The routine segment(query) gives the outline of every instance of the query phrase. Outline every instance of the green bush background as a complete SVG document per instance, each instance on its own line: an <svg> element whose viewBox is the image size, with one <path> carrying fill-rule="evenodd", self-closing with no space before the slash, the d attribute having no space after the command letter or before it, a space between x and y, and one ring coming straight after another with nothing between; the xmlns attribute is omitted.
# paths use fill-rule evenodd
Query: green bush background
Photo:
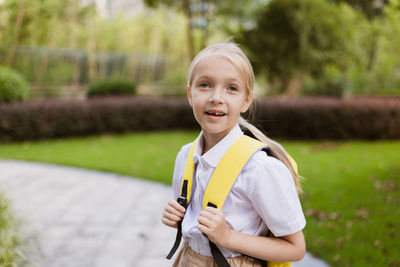
<svg viewBox="0 0 400 267"><path fill-rule="evenodd" d="M29 96L30 88L27 82L22 75L14 70L7 68L3 66L0 66L0 102L12 102L23 101L27 100Z"/></svg>
<svg viewBox="0 0 400 267"><path fill-rule="evenodd" d="M9 266L17 266L24 258L19 230L17 227L16 220L11 212L9 207L9 203L4 196L3 192L0 192L0 266L8 267Z"/></svg>
<svg viewBox="0 0 400 267"><path fill-rule="evenodd" d="M100 96L115 95L136 95L136 83L126 78L122 77L112 77L112 78L101 80L94 82L89 85L88 94L87 92L88 97Z"/></svg>

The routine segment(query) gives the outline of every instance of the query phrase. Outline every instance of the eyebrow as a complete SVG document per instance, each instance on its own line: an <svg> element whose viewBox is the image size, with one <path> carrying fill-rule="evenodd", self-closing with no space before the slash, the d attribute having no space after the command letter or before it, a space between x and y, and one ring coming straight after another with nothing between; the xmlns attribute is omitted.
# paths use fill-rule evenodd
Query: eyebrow
<svg viewBox="0 0 400 267"><path fill-rule="evenodd" d="M199 77L195 80L193 80L197 82L205 79L206 80L213 80L215 79L207 75L203 75ZM242 84L244 83L239 80L239 79L232 77L231 78L227 78L226 81L229 81L231 83L237 83Z"/></svg>
<svg viewBox="0 0 400 267"><path fill-rule="evenodd" d="M207 75L201 75L203 76L199 76L196 80L209 79L213 79Z"/></svg>

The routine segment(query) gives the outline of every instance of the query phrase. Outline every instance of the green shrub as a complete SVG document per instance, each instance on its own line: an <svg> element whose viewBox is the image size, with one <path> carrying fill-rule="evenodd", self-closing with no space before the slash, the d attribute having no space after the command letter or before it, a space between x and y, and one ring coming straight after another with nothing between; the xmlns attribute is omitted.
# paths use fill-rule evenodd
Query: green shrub
<svg viewBox="0 0 400 267"><path fill-rule="evenodd" d="M9 102L24 101L28 99L30 92L30 88L27 82L22 75L15 71L6 67L0 66L0 102Z"/></svg>
<svg viewBox="0 0 400 267"><path fill-rule="evenodd" d="M21 251L19 237L15 228L15 222L13 217L9 210L7 202L2 194L0 194L0 266L18 266L18 263L23 259L23 255Z"/></svg>
<svg viewBox="0 0 400 267"><path fill-rule="evenodd" d="M330 96L339 97L343 96L348 89L348 82L345 76L338 67L332 64L326 64L321 71L321 75L318 75L314 77L312 75L308 75L304 81L303 85L302 90L303 95L320 96Z"/></svg>
<svg viewBox="0 0 400 267"><path fill-rule="evenodd" d="M136 92L136 83L126 78L116 77L97 81L89 85L88 97L98 96L111 95L134 95Z"/></svg>

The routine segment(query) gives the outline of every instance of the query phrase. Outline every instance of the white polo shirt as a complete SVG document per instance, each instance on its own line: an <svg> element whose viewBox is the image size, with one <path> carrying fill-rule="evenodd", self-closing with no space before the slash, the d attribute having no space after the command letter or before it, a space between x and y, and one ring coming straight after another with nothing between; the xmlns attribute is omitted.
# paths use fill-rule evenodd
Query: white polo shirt
<svg viewBox="0 0 400 267"><path fill-rule="evenodd" d="M233 185L222 208L228 226L233 230L257 236L266 234L268 228L277 237L295 233L305 228L305 220L292 176L288 169L281 161L269 156L263 151L258 150L250 159L240 173ZM199 141L195 149L193 158L195 165L195 173L193 182L191 199L182 224L182 235L193 251L205 256L211 256L208 239L198 229L198 218L202 208L203 196L210 178L222 157L230 147L243 133L237 124L228 135L202 156L203 139L202 132L199 136ZM173 179L173 189L176 198L180 195L181 184L187 157L191 143L182 147L176 158ZM241 254L221 247L220 248L225 257L235 257Z"/></svg>

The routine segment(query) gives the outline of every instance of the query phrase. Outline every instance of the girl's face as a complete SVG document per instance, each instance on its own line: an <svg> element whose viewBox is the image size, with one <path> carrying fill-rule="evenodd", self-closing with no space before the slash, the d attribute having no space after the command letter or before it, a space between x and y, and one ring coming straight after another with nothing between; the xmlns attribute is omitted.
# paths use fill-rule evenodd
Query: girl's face
<svg viewBox="0 0 400 267"><path fill-rule="evenodd" d="M209 55L201 59L193 71L192 82L187 89L189 102L193 109L194 115L196 119L201 126L205 136L213 136L219 140L226 136L236 124L241 113L245 112L250 105L253 99L253 94L248 95L239 70L229 61L221 55Z"/></svg>

